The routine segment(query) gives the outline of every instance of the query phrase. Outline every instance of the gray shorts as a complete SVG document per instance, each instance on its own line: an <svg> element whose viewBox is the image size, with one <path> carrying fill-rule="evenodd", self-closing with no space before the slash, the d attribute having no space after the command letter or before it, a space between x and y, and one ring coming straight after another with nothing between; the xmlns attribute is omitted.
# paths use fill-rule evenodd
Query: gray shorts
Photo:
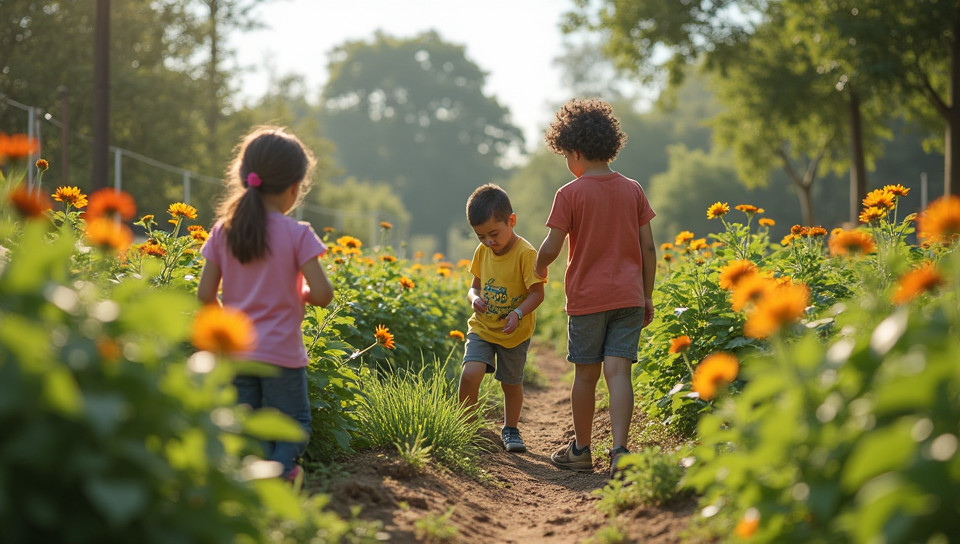
<svg viewBox="0 0 960 544"><path fill-rule="evenodd" d="M486 341L474 333L468 333L466 337L465 351L463 359L464 363L473 361L485 363L487 366L486 373L495 373L494 378L503 383L510 385L516 385L522 383L524 370L530 339L528 339L517 346L512 348L506 348L498 344Z"/></svg>
<svg viewBox="0 0 960 544"><path fill-rule="evenodd" d="M644 307L628 307L584 315L568 316L568 353L567 358L570 362L580 364L593 364L602 362L605 356L621 357L636 363L644 315Z"/></svg>

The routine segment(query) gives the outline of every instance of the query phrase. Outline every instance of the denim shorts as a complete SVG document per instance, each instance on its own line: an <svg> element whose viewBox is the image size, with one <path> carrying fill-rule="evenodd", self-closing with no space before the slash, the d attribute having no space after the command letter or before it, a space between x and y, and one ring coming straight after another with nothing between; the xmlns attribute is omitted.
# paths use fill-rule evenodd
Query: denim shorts
<svg viewBox="0 0 960 544"><path fill-rule="evenodd" d="M464 363L473 361L485 363L487 366L486 373L495 373L494 378L503 383L510 385L516 385L522 383L525 364L530 342L530 338L513 348L506 348L498 344L486 341L474 333L468 333L466 337L465 351L463 359Z"/></svg>
<svg viewBox="0 0 960 544"><path fill-rule="evenodd" d="M593 364L602 362L606 356L621 357L636 363L638 353L639 341L644 319L644 307L628 307L584 315L568 316L568 353L567 358L570 362L580 364Z"/></svg>

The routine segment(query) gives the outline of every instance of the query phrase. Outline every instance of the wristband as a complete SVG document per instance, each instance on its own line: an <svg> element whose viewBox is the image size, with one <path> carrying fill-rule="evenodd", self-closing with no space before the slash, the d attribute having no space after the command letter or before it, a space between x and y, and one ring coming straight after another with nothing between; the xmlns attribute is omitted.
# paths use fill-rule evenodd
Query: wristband
<svg viewBox="0 0 960 544"><path fill-rule="evenodd" d="M511 311L517 314L518 318L518 320L522 320L523 316L523 315L522 311L518 308L515 308Z"/></svg>

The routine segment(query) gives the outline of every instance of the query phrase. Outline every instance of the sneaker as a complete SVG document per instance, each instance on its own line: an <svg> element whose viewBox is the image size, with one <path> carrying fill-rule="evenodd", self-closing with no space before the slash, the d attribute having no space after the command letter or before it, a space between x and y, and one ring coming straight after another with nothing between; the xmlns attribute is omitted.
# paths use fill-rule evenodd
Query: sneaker
<svg viewBox="0 0 960 544"><path fill-rule="evenodd" d="M589 448L584 452L578 455L574 454L575 440L567 446L562 447L556 452L551 455L551 460L553 464L562 469L578 471L579 472L593 472L592 457Z"/></svg>
<svg viewBox="0 0 960 544"><path fill-rule="evenodd" d="M611 470L610 468L610 479L616 479L620 474L620 468L618 465L619 461L622 456L630 453L626 447L620 446L610 450Z"/></svg>
<svg viewBox="0 0 960 544"><path fill-rule="evenodd" d="M501 436L506 451L511 452L525 452L526 448L518 429L514 427L502 427Z"/></svg>
<svg viewBox="0 0 960 544"><path fill-rule="evenodd" d="M283 475L283 479L295 486L297 488L301 487L304 477L304 473L302 468L298 465L294 465L294 467Z"/></svg>

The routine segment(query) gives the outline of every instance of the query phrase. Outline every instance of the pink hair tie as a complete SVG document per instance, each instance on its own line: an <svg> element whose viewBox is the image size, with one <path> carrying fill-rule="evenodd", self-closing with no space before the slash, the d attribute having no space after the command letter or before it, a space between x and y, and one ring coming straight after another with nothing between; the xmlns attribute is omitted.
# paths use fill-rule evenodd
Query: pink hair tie
<svg viewBox="0 0 960 544"><path fill-rule="evenodd" d="M250 187L258 187L262 185L262 179L254 172L250 172L247 177L247 185Z"/></svg>

